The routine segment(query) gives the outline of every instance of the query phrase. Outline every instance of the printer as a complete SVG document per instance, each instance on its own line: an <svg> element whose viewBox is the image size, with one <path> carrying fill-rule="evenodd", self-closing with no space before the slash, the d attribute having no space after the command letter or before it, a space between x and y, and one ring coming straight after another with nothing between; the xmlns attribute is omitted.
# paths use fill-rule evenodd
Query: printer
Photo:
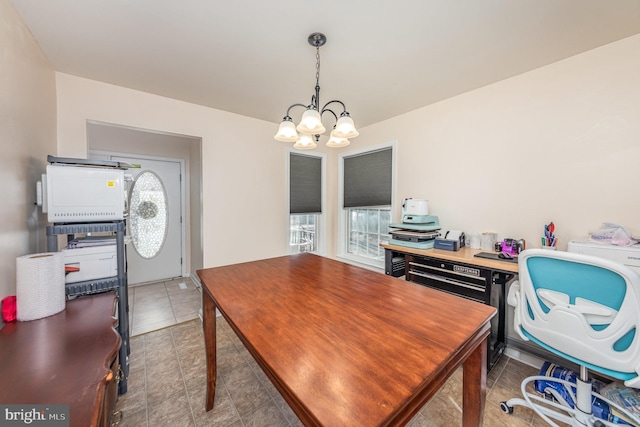
<svg viewBox="0 0 640 427"><path fill-rule="evenodd" d="M609 260L625 265L640 274L640 244L628 246L619 246L592 242L587 239L575 239L568 242L568 252L571 252L600 257Z"/></svg>
<svg viewBox="0 0 640 427"><path fill-rule="evenodd" d="M117 276L117 249L115 244L110 245L75 248L66 248L61 251L64 258L65 269L70 268L65 275L65 283L74 283L112 277Z"/></svg>

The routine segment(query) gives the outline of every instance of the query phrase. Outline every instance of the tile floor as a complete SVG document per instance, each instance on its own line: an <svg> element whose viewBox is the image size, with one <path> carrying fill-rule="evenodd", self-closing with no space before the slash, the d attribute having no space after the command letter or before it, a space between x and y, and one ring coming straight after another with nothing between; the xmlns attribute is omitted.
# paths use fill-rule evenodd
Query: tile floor
<svg viewBox="0 0 640 427"><path fill-rule="evenodd" d="M190 278L178 278L178 279L163 281L142 285L128 286L130 336L135 336L198 318L198 313L201 307L201 291Z"/></svg>
<svg viewBox="0 0 640 427"><path fill-rule="evenodd" d="M247 427L252 426L279 427L302 426L300 422L225 321L219 317L217 324L218 364L218 382L214 409L207 413L204 409L206 378L204 341L201 321L197 319L131 338L130 373L127 393L119 397L117 407L122 413L121 426L196 426ZM520 380L536 373L537 369L504 356L488 375L484 427L518 427L547 426L544 422L527 409L517 407L513 415L503 414L499 408L499 402L520 394ZM440 427L461 425L461 370L459 370L410 422L409 427Z"/></svg>

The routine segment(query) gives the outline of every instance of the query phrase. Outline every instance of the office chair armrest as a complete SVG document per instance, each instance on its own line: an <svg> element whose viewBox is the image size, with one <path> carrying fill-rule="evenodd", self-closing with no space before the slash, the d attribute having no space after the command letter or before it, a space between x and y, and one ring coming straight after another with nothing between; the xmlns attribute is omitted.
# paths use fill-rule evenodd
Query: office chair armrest
<svg viewBox="0 0 640 427"><path fill-rule="evenodd" d="M520 285L518 280L517 280L510 286L509 290L507 300L508 305L515 307L517 306L519 298L520 298L519 294L520 290Z"/></svg>
<svg viewBox="0 0 640 427"><path fill-rule="evenodd" d="M617 313L617 311L607 306L597 303L593 301L581 298L576 298L575 303L575 309L580 312L584 314L606 317L613 319Z"/></svg>
<svg viewBox="0 0 640 427"><path fill-rule="evenodd" d="M516 280L510 287L508 292L507 301L510 306L514 307L514 317L513 322L514 326L514 330L523 341L529 341L529 339L522 331L521 324L522 326L521 318L520 307L518 307L520 299L520 286L519 281Z"/></svg>
<svg viewBox="0 0 640 427"><path fill-rule="evenodd" d="M570 296L564 293L547 289L539 289L536 293L541 300L549 307L561 307L582 314L590 324L596 323L605 324L610 323L615 317L618 312L610 307L606 306L590 300L578 297L575 298L575 304L570 304Z"/></svg>

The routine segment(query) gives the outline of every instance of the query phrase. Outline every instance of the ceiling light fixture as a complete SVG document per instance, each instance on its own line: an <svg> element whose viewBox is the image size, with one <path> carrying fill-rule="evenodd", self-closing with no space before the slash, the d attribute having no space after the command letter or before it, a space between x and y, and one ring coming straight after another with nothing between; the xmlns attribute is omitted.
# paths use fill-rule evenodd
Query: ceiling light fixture
<svg viewBox="0 0 640 427"><path fill-rule="evenodd" d="M353 138L359 135L349 114L344 103L338 100L332 100L328 102L320 109L319 97L320 93L319 79L320 69L320 57L319 50L326 42L326 36L321 33L312 33L308 38L308 43L316 49L316 78L315 95L312 95L311 104L307 105L297 103L290 106L274 138L279 141L286 142L294 142L294 149L312 149L316 147L320 137L326 130L322 122L322 118L325 113L329 113L336 119L326 146L335 148L348 146L350 142L348 138ZM289 114L291 109L298 106L306 109L302 116L300 123L296 126ZM327 107L334 102L342 105L343 110L339 117L334 111Z"/></svg>

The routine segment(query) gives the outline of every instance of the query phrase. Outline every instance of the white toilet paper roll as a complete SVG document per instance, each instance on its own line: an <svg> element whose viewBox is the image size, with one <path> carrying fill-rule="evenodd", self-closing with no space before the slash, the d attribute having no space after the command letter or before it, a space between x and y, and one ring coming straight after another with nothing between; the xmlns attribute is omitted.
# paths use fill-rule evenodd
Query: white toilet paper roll
<svg viewBox="0 0 640 427"><path fill-rule="evenodd" d="M65 293L64 258L61 252L46 253L25 255L16 259L16 286L17 320L22 321L34 320L53 315L65 309Z"/></svg>

